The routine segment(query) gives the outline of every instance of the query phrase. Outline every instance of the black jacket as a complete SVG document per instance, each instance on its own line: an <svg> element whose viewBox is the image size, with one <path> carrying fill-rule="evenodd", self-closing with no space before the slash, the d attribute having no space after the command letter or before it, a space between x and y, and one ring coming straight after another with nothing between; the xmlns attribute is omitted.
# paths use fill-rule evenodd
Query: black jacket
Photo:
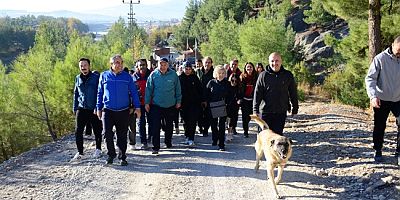
<svg viewBox="0 0 400 200"><path fill-rule="evenodd" d="M226 104L227 104L232 101L232 93L231 88L229 82L225 79L224 79L221 81L215 80L217 79L214 79L210 80L205 89L204 93L205 101L210 102L214 102L219 101L224 99Z"/></svg>
<svg viewBox="0 0 400 200"><path fill-rule="evenodd" d="M204 69L201 69L203 73L202 77L200 78L201 84L202 82L203 89L206 88L207 85L210 80L213 79L213 73L214 69L212 66L211 69L206 73Z"/></svg>
<svg viewBox="0 0 400 200"><path fill-rule="evenodd" d="M299 106L298 105L297 86L293 75L290 71L286 70L282 66L279 72L274 72L268 65L266 71L262 72L257 80L254 93L253 106L253 112L258 113L285 113L290 110L293 114L297 114Z"/></svg>
<svg viewBox="0 0 400 200"><path fill-rule="evenodd" d="M182 103L182 108L192 105L200 105L203 98L203 88L200 81L196 75L192 74L188 76L186 74L182 73L179 77L180 83L181 83Z"/></svg>

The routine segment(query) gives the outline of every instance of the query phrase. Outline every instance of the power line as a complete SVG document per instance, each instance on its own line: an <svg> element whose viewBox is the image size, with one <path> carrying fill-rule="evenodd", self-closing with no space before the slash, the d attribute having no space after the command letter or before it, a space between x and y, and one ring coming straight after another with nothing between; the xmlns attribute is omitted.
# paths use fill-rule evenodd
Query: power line
<svg viewBox="0 0 400 200"><path fill-rule="evenodd" d="M129 27L130 27L131 34L133 34L132 31L134 30L132 30L134 23L136 19L134 17L135 13L133 11L133 5L136 4L140 4L140 0L137 0L137 2L133 2L132 0L129 0L129 2L125 2L125 0L122 0L122 3L125 4L129 4L130 6L130 12L128 14Z"/></svg>

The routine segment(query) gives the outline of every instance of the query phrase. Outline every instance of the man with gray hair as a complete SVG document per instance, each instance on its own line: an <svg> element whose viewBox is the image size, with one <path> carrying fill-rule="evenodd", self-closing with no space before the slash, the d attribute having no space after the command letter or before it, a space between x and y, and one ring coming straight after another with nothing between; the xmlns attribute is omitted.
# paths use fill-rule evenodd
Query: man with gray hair
<svg viewBox="0 0 400 200"><path fill-rule="evenodd" d="M164 127L165 133L164 142L167 148L171 148L172 146L173 120L177 113L177 109L179 109L181 105L181 99L182 99L180 82L176 73L168 67L168 59L162 57L159 61L159 66L151 73L146 82L145 97L145 109L149 116L149 133L152 137L153 149L152 154L157 156L160 149L160 136L161 124L164 123Z"/></svg>
<svg viewBox="0 0 400 200"><path fill-rule="evenodd" d="M374 117L373 140L375 153L374 160L379 163L384 161L382 154L383 143L384 139L384 132L386 127L386 123L389 113L392 112L395 117L398 131L397 136L397 146L395 156L397 160L397 165L400 165L400 90L400 35L394 41L391 46L376 56L374 58L369 68L368 73L365 79L366 87L368 96L370 99L370 104L373 108L374 112Z"/></svg>
<svg viewBox="0 0 400 200"><path fill-rule="evenodd" d="M140 118L141 115L139 98L137 90L132 78L129 73L123 70L123 60L120 55L116 55L110 58L110 63L111 65L110 70L103 72L100 76L98 88L96 109L97 107L97 116L103 121L103 132L105 136L108 153L107 164L112 164L114 159L117 155L115 151L114 142L114 136L113 127L116 126L117 144L120 150L118 157L121 160L120 165L125 166L129 164L126 160L127 137L129 113L130 107L134 106L137 117Z"/></svg>

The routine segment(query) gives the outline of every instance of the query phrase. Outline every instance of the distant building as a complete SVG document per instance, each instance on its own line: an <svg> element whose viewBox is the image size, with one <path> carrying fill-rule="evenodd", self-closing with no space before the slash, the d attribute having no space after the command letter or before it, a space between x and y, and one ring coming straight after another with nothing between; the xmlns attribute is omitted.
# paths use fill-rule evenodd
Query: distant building
<svg viewBox="0 0 400 200"><path fill-rule="evenodd" d="M173 49L174 48L168 47L164 47L160 48L157 48L153 50L153 58L157 60L161 59L162 58L167 58L169 60L170 64L174 63L179 56L180 54Z"/></svg>

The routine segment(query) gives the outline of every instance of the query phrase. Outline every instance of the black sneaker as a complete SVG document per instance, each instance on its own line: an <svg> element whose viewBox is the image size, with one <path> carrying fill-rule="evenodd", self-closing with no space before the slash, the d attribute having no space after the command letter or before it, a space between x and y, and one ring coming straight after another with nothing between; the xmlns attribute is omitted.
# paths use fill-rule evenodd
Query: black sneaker
<svg viewBox="0 0 400 200"><path fill-rule="evenodd" d="M113 162L114 158L110 157L108 157L106 161L106 164L113 164Z"/></svg>
<svg viewBox="0 0 400 200"><path fill-rule="evenodd" d="M237 129L233 129L233 135L237 135L238 134L236 130Z"/></svg>
<svg viewBox="0 0 400 200"><path fill-rule="evenodd" d="M153 150L152 153L154 155L159 155L159 152L157 150Z"/></svg>
<svg viewBox="0 0 400 200"><path fill-rule="evenodd" d="M223 147L218 149L220 150L218 151L225 151L225 148Z"/></svg>
<svg viewBox="0 0 400 200"><path fill-rule="evenodd" d="M123 166L127 166L128 164L129 163L125 160L121 160L120 165Z"/></svg>
<svg viewBox="0 0 400 200"><path fill-rule="evenodd" d="M244 138L249 138L249 135L248 134L244 134Z"/></svg>
<svg viewBox="0 0 400 200"><path fill-rule="evenodd" d="M173 145L169 143L170 144L166 144L166 148L172 148L173 146Z"/></svg>
<svg viewBox="0 0 400 200"><path fill-rule="evenodd" d="M377 163L382 163L384 160L382 154L382 152L380 151L376 151L374 158L374 161Z"/></svg>

